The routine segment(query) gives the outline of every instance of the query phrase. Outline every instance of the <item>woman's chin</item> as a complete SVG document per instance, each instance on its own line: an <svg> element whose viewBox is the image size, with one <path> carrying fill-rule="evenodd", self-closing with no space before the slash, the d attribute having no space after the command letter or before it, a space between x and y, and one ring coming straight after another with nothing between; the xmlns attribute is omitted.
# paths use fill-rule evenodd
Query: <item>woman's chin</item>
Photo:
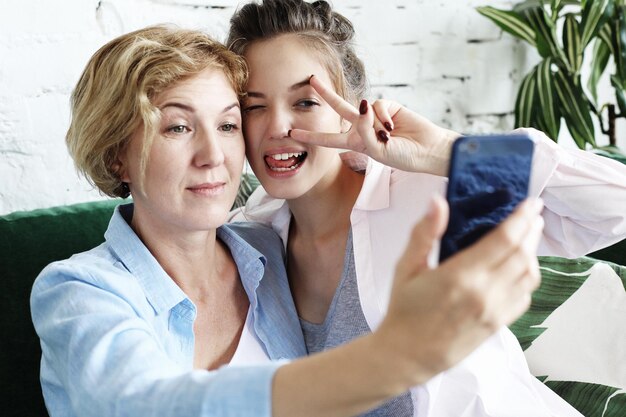
<svg viewBox="0 0 626 417"><path fill-rule="evenodd" d="M288 181L284 178L277 180L273 178L267 178L260 181L262 186L269 195L274 198L279 199L292 200L302 196L307 191L302 189L296 181Z"/></svg>

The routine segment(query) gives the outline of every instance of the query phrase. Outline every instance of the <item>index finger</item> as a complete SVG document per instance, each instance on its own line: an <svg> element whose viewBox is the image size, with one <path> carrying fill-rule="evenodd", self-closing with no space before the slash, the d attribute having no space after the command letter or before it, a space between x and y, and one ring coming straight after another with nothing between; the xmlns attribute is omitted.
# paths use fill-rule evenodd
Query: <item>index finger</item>
<svg viewBox="0 0 626 417"><path fill-rule="evenodd" d="M330 106L343 118L353 124L359 118L359 113L356 108L340 96L331 88L324 83L324 82L314 75L310 77L309 83Z"/></svg>
<svg viewBox="0 0 626 417"><path fill-rule="evenodd" d="M307 144L331 148L346 149L350 149L350 145L347 133L332 133L318 132L299 129L293 129L288 132L289 137L299 142Z"/></svg>

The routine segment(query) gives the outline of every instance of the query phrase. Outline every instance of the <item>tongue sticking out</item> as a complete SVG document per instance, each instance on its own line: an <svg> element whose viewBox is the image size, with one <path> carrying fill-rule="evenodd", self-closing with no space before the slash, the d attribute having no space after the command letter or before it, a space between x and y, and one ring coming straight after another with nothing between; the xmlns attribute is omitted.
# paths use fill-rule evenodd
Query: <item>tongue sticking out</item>
<svg viewBox="0 0 626 417"><path fill-rule="evenodd" d="M291 154L269 155L265 157L266 164L271 170L276 171L287 171L296 169L304 160L306 157L306 153L302 152L297 154Z"/></svg>

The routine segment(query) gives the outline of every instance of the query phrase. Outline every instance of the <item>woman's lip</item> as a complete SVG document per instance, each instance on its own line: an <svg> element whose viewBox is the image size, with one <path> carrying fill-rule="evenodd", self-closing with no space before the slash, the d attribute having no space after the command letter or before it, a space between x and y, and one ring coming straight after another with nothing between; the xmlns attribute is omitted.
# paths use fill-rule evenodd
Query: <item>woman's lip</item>
<svg viewBox="0 0 626 417"><path fill-rule="evenodd" d="M308 152L304 149L291 147L285 147L283 148L277 148L265 151L263 154L264 157L269 156L286 153L297 153Z"/></svg>
<svg viewBox="0 0 626 417"><path fill-rule="evenodd" d="M306 161L306 156L301 158L297 157L292 157L285 160L276 160L271 156L268 155L263 158L266 171L271 177L278 178L282 178L289 177L295 175Z"/></svg>
<svg viewBox="0 0 626 417"><path fill-rule="evenodd" d="M285 178L289 178L296 175L298 173L302 166L304 162L299 164L293 169L291 169L283 171L278 171L274 170L267 165L267 162L265 165L265 171L268 176L274 178L278 179Z"/></svg>
<svg viewBox="0 0 626 417"><path fill-rule="evenodd" d="M189 189L196 189L209 188L213 188L225 185L225 182L219 181L217 182L208 182L190 186Z"/></svg>
<svg viewBox="0 0 626 417"><path fill-rule="evenodd" d="M191 186L186 188L189 190L197 194L209 195L213 195L218 194L222 192L225 186L226 182L214 182L210 183L204 183Z"/></svg>

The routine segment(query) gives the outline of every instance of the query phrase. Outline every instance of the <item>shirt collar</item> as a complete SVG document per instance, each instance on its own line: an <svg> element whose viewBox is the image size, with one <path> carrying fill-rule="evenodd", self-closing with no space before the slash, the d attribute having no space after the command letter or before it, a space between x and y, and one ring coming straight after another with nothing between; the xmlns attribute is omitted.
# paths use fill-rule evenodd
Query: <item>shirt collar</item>
<svg viewBox="0 0 626 417"><path fill-rule="evenodd" d="M135 278L143 289L147 299L157 314L171 310L174 306L189 298L164 270L130 226L129 224L133 211L133 203L117 206L105 234L105 240L120 261ZM256 291L262 278L266 260L264 256L239 236L226 224L217 229L217 237L224 242L229 249L237 265L243 285L252 305L256 305Z"/></svg>
<svg viewBox="0 0 626 417"><path fill-rule="evenodd" d="M134 231L129 224L133 214L133 203L117 206L105 234L105 240L120 261L138 282L144 291L147 299L157 314L171 309L176 305L188 298L163 269Z"/></svg>
<svg viewBox="0 0 626 417"><path fill-rule="evenodd" d="M229 249L237 266L242 283L252 306L256 306L257 298L256 291L264 275L264 271L267 261L264 255L249 244L240 236L227 224L217 228L217 236Z"/></svg>
<svg viewBox="0 0 626 417"><path fill-rule="evenodd" d="M351 151L340 153L343 162L354 171L363 171L365 168L365 179L361 190L353 208L360 210L371 211L384 209L389 207L390 201L390 194L391 168L363 154Z"/></svg>

